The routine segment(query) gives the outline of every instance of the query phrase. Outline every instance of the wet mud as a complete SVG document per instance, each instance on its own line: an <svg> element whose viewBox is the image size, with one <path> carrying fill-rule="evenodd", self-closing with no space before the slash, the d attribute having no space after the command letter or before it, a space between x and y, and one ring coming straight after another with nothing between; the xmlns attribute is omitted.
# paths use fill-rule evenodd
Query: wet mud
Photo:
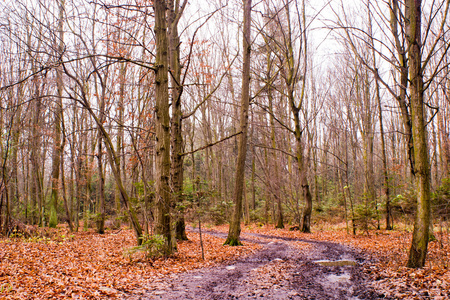
<svg viewBox="0 0 450 300"><path fill-rule="evenodd" d="M129 297L135 299L280 299L389 299L370 288L370 279L364 271L364 264L368 259L363 253L339 244L326 242L303 239L283 238L274 236L255 234L242 234L242 241L249 241L262 244L263 248L253 255L218 266L175 275L171 278L148 287L147 293L138 297ZM226 234L212 231L207 231L203 233L226 238ZM295 246L295 242L307 243L308 247L303 248ZM322 265L321 261L331 262Z"/></svg>

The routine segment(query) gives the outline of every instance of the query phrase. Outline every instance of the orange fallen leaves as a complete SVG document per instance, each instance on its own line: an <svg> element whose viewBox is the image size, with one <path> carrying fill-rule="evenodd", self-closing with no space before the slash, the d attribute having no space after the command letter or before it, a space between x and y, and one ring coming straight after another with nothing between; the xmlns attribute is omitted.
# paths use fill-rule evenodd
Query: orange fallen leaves
<svg viewBox="0 0 450 300"><path fill-rule="evenodd" d="M145 293L146 286L151 282L156 282L164 276L197 268L209 266L237 257L247 255L254 252L258 245L248 243L243 247L235 247L223 246L224 239L204 235L205 261L201 261L201 252L198 234L188 233L189 241L178 242L178 253L168 258L160 258L150 261L144 259L131 261L128 257L124 255L124 251L136 244L132 231L126 230L99 235L91 231L75 233L68 238L62 228L56 234L56 238L30 239L17 238L9 239L4 238L0 239L0 299L53 299L57 298L102 299L120 297Z"/></svg>
<svg viewBox="0 0 450 300"><path fill-rule="evenodd" d="M223 246L224 239L204 234L205 261L201 261L201 253L198 233L188 233L189 241L178 243L178 253L168 259L161 258L149 261L143 259L130 261L123 251L135 245L134 235L129 229L100 235L93 232L81 232L70 235L60 228L54 238L32 239L0 239L0 299L51 299L60 298L97 299L116 298L144 294L146 288L151 283L165 285L163 277L172 277L173 274L197 268L206 267L252 253L260 246L246 242L244 247L235 247ZM373 280L373 287L388 296L404 299L420 299L424 296L434 299L449 299L450 283L449 255L450 251L449 235L437 235L438 241L429 243L429 251L426 268L418 270L405 268L411 237L411 233L395 231L370 231L369 234L349 235L342 229L316 231L310 235L294 231L274 229L273 226L261 226L251 225L242 227L242 233L258 233L275 236L330 241L347 245L370 255L373 259L371 263L367 263L364 267ZM294 246L307 250L309 245L302 242L292 242ZM219 231L228 232L228 225L212 228Z"/></svg>

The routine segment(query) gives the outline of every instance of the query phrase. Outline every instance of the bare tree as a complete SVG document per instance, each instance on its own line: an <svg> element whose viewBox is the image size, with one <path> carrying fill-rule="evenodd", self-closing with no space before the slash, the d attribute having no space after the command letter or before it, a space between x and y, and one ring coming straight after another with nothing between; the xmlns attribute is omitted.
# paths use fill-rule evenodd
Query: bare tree
<svg viewBox="0 0 450 300"><path fill-rule="evenodd" d="M426 257L429 238L430 216L430 200L431 196L430 185L430 176L426 125L424 105L424 91L423 74L422 51L422 0L407 0L405 4L406 37L408 49L408 58L410 66L409 70L411 115L412 123L412 135L414 142L414 170L416 183L417 201L417 208L414 226L413 236L407 266L413 268L417 268L424 267Z"/></svg>
<svg viewBox="0 0 450 300"><path fill-rule="evenodd" d="M173 196L173 206L181 205L183 189L183 157L182 114L182 103L181 98L183 90L183 84L181 76L180 47L180 39L178 31L178 24L182 14L187 4L187 0L183 0L181 4L179 0L175 1L171 0L168 4L169 8L168 13L168 27L170 71L172 86L172 108L171 141L172 154L171 167L171 184ZM176 238L180 240L187 240L185 229L184 213L181 210L176 217Z"/></svg>
<svg viewBox="0 0 450 300"><path fill-rule="evenodd" d="M156 53L155 70L156 96L155 110L156 120L156 182L156 223L155 232L165 237L165 254L170 254L175 248L172 237L170 209L171 207L170 174L170 125L169 106L168 71L169 63L168 52L169 46L167 30L168 28L166 20L167 6L165 0L155 0L153 4L154 5L155 19Z"/></svg>
<svg viewBox="0 0 450 300"><path fill-rule="evenodd" d="M241 245L240 238L240 225L242 213L242 199L244 191L245 177L245 163L247 150L249 105L250 99L250 66L251 44L250 28L251 18L251 0L244 0L243 4L244 8L243 27L243 60L242 83L242 88L240 114L240 131L243 132L239 135L238 144L238 153L236 165L235 186L233 195L235 206L234 211L230 225L228 235L225 244L233 246Z"/></svg>

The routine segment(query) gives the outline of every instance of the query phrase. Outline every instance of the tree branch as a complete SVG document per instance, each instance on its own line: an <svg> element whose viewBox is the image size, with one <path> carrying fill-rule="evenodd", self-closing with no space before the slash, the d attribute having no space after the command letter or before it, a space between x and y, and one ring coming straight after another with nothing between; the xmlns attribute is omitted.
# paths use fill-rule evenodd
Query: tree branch
<svg viewBox="0 0 450 300"><path fill-rule="evenodd" d="M196 152L200 151L218 144L232 138L241 134L242 134L242 131L240 131L236 133L224 138L220 140L203 146L194 150L180 154L180 156L184 156L195 153Z"/></svg>

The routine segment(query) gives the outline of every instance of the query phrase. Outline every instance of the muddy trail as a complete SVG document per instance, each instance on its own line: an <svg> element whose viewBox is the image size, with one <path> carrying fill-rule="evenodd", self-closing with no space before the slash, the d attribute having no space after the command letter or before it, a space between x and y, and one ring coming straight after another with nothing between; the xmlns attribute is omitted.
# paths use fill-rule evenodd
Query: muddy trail
<svg viewBox="0 0 450 300"><path fill-rule="evenodd" d="M149 286L146 294L136 299L284 299L387 299L370 288L369 280L363 269L363 265L367 258L362 253L339 244L313 240L286 238L257 234L241 234L241 241L259 243L263 246L261 250L248 257L229 262L224 265L178 274ZM226 239L226 234L213 231L202 232Z"/></svg>

